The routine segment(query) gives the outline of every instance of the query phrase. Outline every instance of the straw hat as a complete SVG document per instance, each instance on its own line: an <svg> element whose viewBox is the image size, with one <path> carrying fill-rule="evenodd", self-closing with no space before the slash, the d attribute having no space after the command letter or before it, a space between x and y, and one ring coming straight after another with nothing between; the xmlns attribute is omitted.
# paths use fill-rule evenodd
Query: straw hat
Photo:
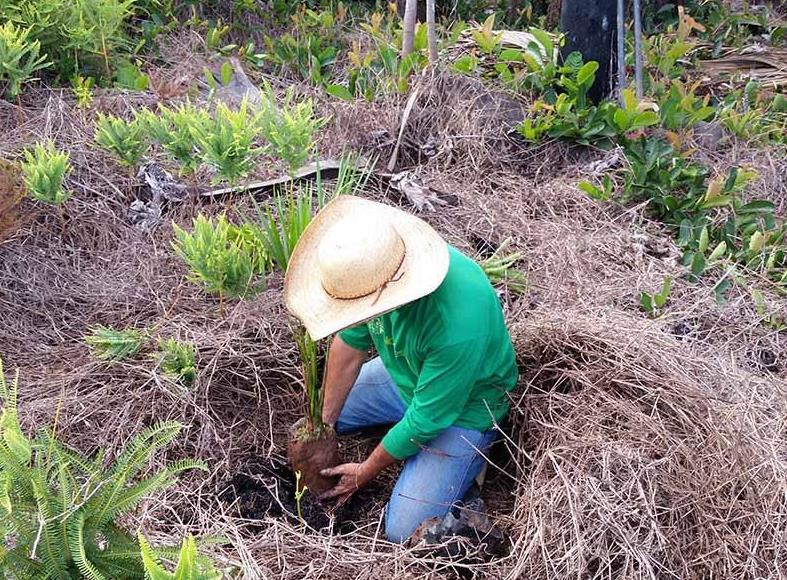
<svg viewBox="0 0 787 580"><path fill-rule="evenodd" d="M447 274L449 260L447 244L426 222L402 211L383 204L343 194L325 206L315 217L303 233L291 256L285 278L284 295L286 304L291 313L300 319L313 339L317 340L344 329L367 321L426 295L437 289Z"/></svg>

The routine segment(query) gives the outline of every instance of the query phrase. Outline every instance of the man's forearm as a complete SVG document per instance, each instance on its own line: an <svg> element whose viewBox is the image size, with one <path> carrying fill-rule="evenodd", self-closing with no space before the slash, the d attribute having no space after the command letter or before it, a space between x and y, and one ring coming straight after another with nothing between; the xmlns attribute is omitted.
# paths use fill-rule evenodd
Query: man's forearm
<svg viewBox="0 0 787 580"><path fill-rule="evenodd" d="M366 358L366 353L357 350L349 346L337 336L333 341L329 350L323 384L324 389L323 420L326 424L335 425L348 394L358 376L361 367Z"/></svg>
<svg viewBox="0 0 787 580"><path fill-rule="evenodd" d="M365 472L368 476L367 481L373 479L377 474L397 461L397 460L386 451L382 444L378 444L377 446L367 459L361 464L361 470Z"/></svg>

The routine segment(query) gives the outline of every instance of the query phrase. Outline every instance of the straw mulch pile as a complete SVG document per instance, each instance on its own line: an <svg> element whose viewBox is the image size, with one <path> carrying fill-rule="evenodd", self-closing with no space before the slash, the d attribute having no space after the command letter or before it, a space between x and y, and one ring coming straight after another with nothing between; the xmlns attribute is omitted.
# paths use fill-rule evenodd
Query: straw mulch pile
<svg viewBox="0 0 787 580"><path fill-rule="evenodd" d="M339 535L304 529L287 520L246 521L217 497L233 474L251 458L282 456L287 426L301 414L297 362L281 297L281 278L271 275L268 290L252 301L233 303L221 317L217 303L185 280L185 269L170 251L171 226L165 222L150 236L132 229L124 219L134 180L91 144L91 113L79 112L69 97L51 91L29 96L21 109L0 100L0 155L12 157L35 138L52 137L73 156L72 198L62 225L56 212L25 201L18 207L19 219L0 244L0 351L8 367L21 369L21 413L28 428L57 421L57 431L77 448L116 450L136 431L155 420L177 419L188 427L162 460L194 455L210 462L210 475L190 475L162 496L151 498L128 525L142 525L156 540L171 540L186 532L224 536L229 543L211 548L221 566L238 566L243 578L414 578L451 576L501 578L784 578L787 574L787 356L784 333L763 325L747 289L735 287L725 305L715 303L710 283L686 283L670 238L637 209L595 204L574 187L588 163L601 155L554 143L526 151L505 132L523 106L472 82L443 77L426 82L407 128L401 166L420 161L420 173L435 190L450 194L452 204L422 216L461 249L475 255L479 240L498 243L507 238L526 255L519 267L528 275L529 291L522 297L503 296L521 367L520 388L513 394L511 420L499 444L509 452L491 470L485 494L497 524L510 536L510 552L491 561L450 561L421 550L389 545L381 536L381 511L395 473L387 474L375 488L351 532ZM132 361L111 365L94 360L82 340L91 324L147 328L154 338L178 337L198 345L200 374L192 390L179 389L157 371L149 348ZM404 101L394 99L384 103L322 106L334 119L320 139L324 156L334 155L348 142L387 159L391 146L372 142L375 130L396 135ZM667 274L677 279L664 317L651 321L638 309L638 291L656 291ZM761 192L784 196L785 156L764 152L750 158L762 167ZM225 206L189 200L166 216L184 225L199 211L216 214ZM95 106L116 110L140 105L137 98L107 94ZM383 185L369 186L368 196L407 207L407 201ZM360 457L373 442L355 439L345 442L346 457ZM771 307L785 313L785 300L765 291ZM745 149L740 145L715 154L727 161ZM441 154L425 158L422 147L429 139Z"/></svg>

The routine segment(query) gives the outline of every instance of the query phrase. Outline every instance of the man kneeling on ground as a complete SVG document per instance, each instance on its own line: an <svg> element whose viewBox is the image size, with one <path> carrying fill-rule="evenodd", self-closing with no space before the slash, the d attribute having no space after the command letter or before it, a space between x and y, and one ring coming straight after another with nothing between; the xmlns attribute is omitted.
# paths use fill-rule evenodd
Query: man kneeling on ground
<svg viewBox="0 0 787 580"><path fill-rule="evenodd" d="M303 323L315 341L338 332L331 345L324 378L324 420L341 435L378 425L393 425L370 456L361 463L347 463L325 471L324 475L341 476L336 486L322 496L344 500L394 462L405 462L385 511L386 536L393 542L404 542L424 520L445 515L454 503L462 500L485 463L485 456L497 433L492 427L508 413L508 394L518 380L515 356L498 297L480 266L446 242L426 222L390 206L351 196L341 196L326 206L306 229L292 256L285 280L285 297L288 307ZM373 346L378 356L367 361L367 354Z"/></svg>

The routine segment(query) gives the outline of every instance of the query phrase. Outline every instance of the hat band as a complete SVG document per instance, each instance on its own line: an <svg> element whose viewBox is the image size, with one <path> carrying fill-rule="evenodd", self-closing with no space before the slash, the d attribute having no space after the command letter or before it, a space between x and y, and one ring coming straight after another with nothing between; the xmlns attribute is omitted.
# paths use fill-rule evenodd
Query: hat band
<svg viewBox="0 0 787 580"><path fill-rule="evenodd" d="M399 260L399 262L389 277L382 282L379 286L367 292L357 294L342 296L336 296L329 291L321 281L321 286L326 293L334 299L339 300L354 300L375 294L377 294L375 302L379 299L379 295L384 291L391 282L398 281L401 277L401 275L397 276L397 274L403 265L406 254L406 246L402 243L402 251Z"/></svg>

